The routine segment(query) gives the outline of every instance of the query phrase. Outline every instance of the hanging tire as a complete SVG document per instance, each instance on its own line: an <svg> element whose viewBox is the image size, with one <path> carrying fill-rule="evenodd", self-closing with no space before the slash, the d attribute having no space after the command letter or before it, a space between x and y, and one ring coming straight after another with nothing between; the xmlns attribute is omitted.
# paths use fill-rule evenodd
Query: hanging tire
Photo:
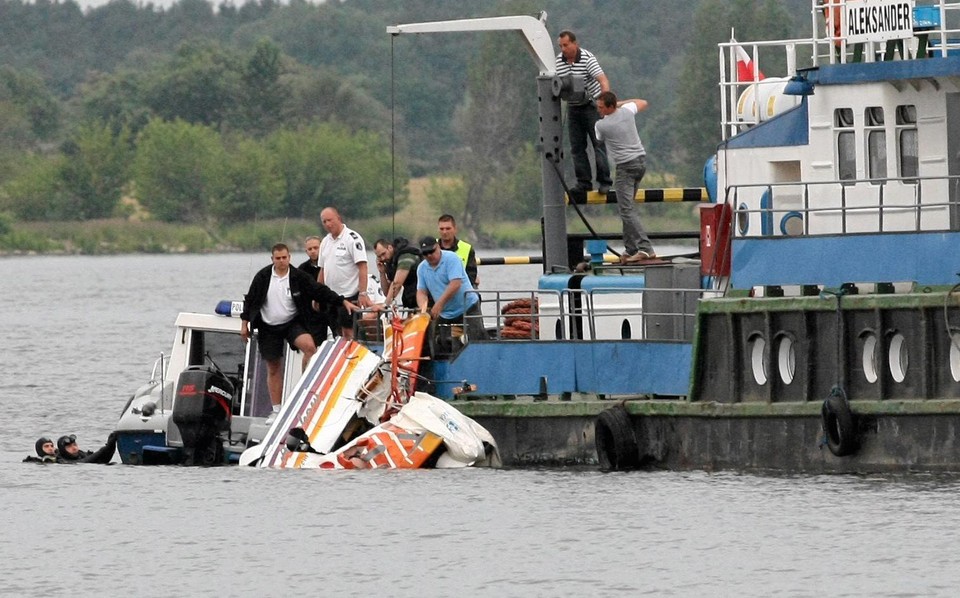
<svg viewBox="0 0 960 598"><path fill-rule="evenodd" d="M639 448L636 434L629 414L621 404L600 413L595 424L595 441L600 469L604 471L620 471L638 468L640 464Z"/></svg>
<svg viewBox="0 0 960 598"><path fill-rule="evenodd" d="M823 429L826 443L832 454L839 457L851 455L855 453L859 447L859 442L856 418L850 407L848 402L842 394L832 394L824 401L821 412Z"/></svg>

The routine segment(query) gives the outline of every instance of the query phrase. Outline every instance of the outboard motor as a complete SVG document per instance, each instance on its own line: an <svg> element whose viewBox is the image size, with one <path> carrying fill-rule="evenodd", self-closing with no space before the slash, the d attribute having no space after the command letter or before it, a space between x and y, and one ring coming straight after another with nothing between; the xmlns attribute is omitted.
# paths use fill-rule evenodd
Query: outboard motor
<svg viewBox="0 0 960 598"><path fill-rule="evenodd" d="M174 423L179 428L182 438L186 465L216 465L223 463L223 442L222 433L229 430L231 421L234 386L224 374L218 370L205 366L191 366L181 372L177 381L175 402L172 417Z"/></svg>

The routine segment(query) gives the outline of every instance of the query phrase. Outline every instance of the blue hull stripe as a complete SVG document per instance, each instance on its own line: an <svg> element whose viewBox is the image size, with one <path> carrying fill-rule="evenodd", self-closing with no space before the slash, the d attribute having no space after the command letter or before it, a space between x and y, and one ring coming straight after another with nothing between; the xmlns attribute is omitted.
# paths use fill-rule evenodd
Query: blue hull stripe
<svg viewBox="0 0 960 598"><path fill-rule="evenodd" d="M813 284L834 287L846 282L890 282L913 281L921 285L951 285L958 282L957 274L960 270L960 232L940 232L942 233L864 234L839 236L746 238L734 239L731 284L735 289L748 289L755 286ZM944 248L955 248L945 253Z"/></svg>

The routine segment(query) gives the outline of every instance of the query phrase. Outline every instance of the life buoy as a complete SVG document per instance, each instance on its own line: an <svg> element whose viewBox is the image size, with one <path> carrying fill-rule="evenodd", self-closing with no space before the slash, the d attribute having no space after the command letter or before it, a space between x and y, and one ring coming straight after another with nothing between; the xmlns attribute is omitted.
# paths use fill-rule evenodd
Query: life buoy
<svg viewBox="0 0 960 598"><path fill-rule="evenodd" d="M824 433L825 441L832 454L839 457L851 455L857 451L859 444L857 421L842 390L834 389L824 402L821 411L822 425Z"/></svg>
<svg viewBox="0 0 960 598"><path fill-rule="evenodd" d="M635 469L640 465L641 459L637 432L634 427L629 414L623 405L618 405L601 412L595 423L595 442L599 465L602 471L619 471Z"/></svg>

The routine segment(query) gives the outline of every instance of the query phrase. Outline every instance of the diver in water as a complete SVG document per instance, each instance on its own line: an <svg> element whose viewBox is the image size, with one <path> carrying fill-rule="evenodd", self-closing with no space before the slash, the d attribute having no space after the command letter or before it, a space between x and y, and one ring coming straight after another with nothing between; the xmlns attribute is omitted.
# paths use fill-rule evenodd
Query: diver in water
<svg viewBox="0 0 960 598"><path fill-rule="evenodd" d="M84 463L109 464L116 449L116 433L112 432L109 436L106 444L96 451L82 451L77 444L76 435L65 435L60 437L57 442L57 448L56 463Z"/></svg>
<svg viewBox="0 0 960 598"><path fill-rule="evenodd" d="M53 441L46 437L40 437L35 444L35 449L38 456L29 455L23 459L24 462L48 463L57 463L57 456L55 446Z"/></svg>

